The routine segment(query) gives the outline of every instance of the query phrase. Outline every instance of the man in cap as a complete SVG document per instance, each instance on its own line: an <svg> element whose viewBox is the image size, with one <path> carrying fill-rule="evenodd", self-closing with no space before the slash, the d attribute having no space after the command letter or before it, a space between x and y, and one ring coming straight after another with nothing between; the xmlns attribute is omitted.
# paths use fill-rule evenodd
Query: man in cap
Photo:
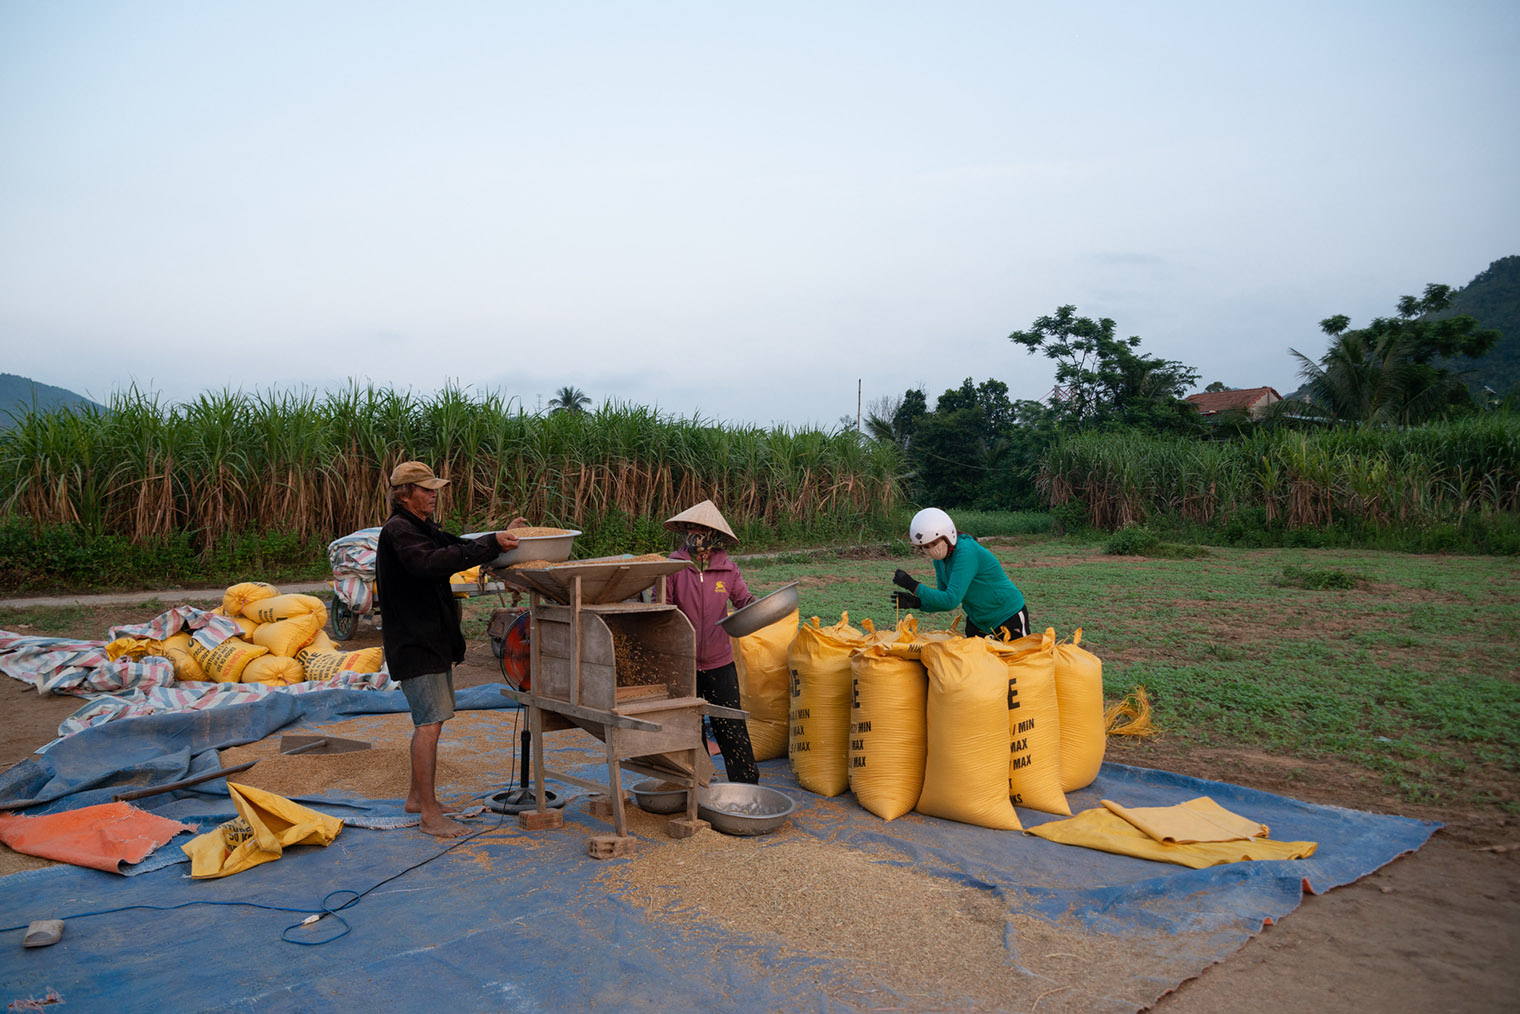
<svg viewBox="0 0 1520 1014"><path fill-rule="evenodd" d="M454 716L452 666L464 659L465 644L449 576L488 561L519 544L511 529L527 524L519 516L503 531L466 539L447 533L432 520L440 489L450 481L438 478L423 462L409 461L397 465L389 477L391 511L377 542L376 579L384 610L383 645L390 676L399 682L409 704L414 725L410 747L411 779L405 810L421 815L421 830L437 837L459 837L469 829L444 814L435 794L437 751L443 722Z"/></svg>
<svg viewBox="0 0 1520 1014"><path fill-rule="evenodd" d="M714 504L709 499L665 521L665 527L677 534L680 544L669 558L691 561L692 567L667 576L668 599L688 617L696 632L697 691L702 698L721 707L740 709L742 703L729 635L715 624L726 617L729 603L739 608L755 601L735 564L728 558L723 546L736 544L738 540ZM713 717L709 720L730 782L758 783L759 775L746 723L741 719Z"/></svg>

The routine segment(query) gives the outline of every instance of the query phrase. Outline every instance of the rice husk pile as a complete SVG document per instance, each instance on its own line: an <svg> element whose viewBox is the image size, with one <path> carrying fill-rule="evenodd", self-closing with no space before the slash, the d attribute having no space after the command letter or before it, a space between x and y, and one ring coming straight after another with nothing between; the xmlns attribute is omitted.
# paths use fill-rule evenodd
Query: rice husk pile
<svg viewBox="0 0 1520 1014"><path fill-rule="evenodd" d="M656 668L652 657L645 649L642 641L630 633L613 628L612 635L617 686L630 686L663 685L666 681Z"/></svg>
<svg viewBox="0 0 1520 1014"><path fill-rule="evenodd" d="M301 732L370 742L371 749L338 754L280 754L278 735L220 752L223 767L256 760L255 766L232 779L282 796L321 795L330 791L359 798L389 799L406 798L410 785L410 716L406 713L360 717ZM516 746L514 712L492 711L461 711L446 724L440 739L436 783L439 801L461 803L487 792L500 790L510 780Z"/></svg>
<svg viewBox="0 0 1520 1014"><path fill-rule="evenodd" d="M641 838L636 855L598 874L598 882L694 939L710 939L716 928L792 954L818 957L837 964L849 986L822 987L849 1005L892 1010L991 1010L1087 1011L1096 997L1120 998L1145 965L1118 937L1095 935L1076 925L1062 926L1013 910L996 893L803 834L788 826L762 839L724 835L708 829L680 842L668 838L660 826L669 818L648 814L629 804L629 830ZM1138 1010L1155 998L1138 994L1131 999ZM774 976L775 967L759 965L756 971ZM746 953L743 947L727 947L730 957Z"/></svg>
<svg viewBox="0 0 1520 1014"><path fill-rule="evenodd" d="M509 533L520 539L525 538L554 537L570 535L572 530L550 527L530 527L509 528Z"/></svg>

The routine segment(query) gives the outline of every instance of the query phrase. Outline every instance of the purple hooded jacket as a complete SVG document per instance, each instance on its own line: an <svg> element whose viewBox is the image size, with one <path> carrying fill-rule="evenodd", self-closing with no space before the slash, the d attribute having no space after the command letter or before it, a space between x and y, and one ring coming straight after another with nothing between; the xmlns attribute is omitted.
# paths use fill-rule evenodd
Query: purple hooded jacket
<svg viewBox="0 0 1520 1014"><path fill-rule="evenodd" d="M714 549L707 570L699 572L694 565L666 577L668 599L689 619L695 629L695 658L697 670L705 670L718 668L734 661L729 635L715 624L727 616L727 607L730 602L739 609L755 600L735 565L721 549ZM672 560L690 560L690 555L684 547L669 554Z"/></svg>

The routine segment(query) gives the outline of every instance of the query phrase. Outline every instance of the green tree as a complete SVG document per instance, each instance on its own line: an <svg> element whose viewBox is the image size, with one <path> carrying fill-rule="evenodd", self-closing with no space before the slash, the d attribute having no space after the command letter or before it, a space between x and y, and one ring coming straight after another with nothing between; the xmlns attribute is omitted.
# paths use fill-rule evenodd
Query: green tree
<svg viewBox="0 0 1520 1014"><path fill-rule="evenodd" d="M1116 425L1166 431L1197 431L1202 427L1196 411L1181 399L1196 382L1199 372L1179 362L1155 357L1139 352L1140 337L1117 338L1114 320L1078 317L1074 305L1061 306L1054 315L1038 318L1029 330L1011 333L1010 340L1025 347L1029 353L1040 352L1056 362L1056 390L1050 401L1065 428Z"/></svg>
<svg viewBox="0 0 1520 1014"><path fill-rule="evenodd" d="M976 384L968 377L959 388L947 389L937 400L933 411L928 411L922 391L908 391L894 416L897 426L908 433L906 448L912 487L919 501L949 508L960 507L994 510L1037 507L1040 501L1034 484L1038 462L1054 433L1054 415L1045 405L1030 401L1009 401L1007 385L995 379Z"/></svg>
<svg viewBox="0 0 1520 1014"><path fill-rule="evenodd" d="M591 398L578 388L573 386L566 386L559 389L555 396L549 400L548 405L552 413L566 412L573 413L580 413L590 406Z"/></svg>
<svg viewBox="0 0 1520 1014"><path fill-rule="evenodd" d="M906 391L890 420L890 429L901 446L910 446L913 438L921 422L928 412L926 393L921 389L911 389Z"/></svg>
<svg viewBox="0 0 1520 1014"><path fill-rule="evenodd" d="M1438 319L1428 317L1448 308L1454 295L1449 285L1427 284L1422 298L1405 295L1398 300L1396 316L1375 318L1367 327L1352 330L1345 314L1321 320L1320 329L1332 339L1330 346L1317 362L1293 348L1289 352L1298 359L1312 409L1326 418L1365 425L1410 425L1472 408L1472 398L1457 374L1436 362L1458 356L1477 357L1487 352L1499 338L1499 331L1480 328L1476 319L1464 314Z"/></svg>

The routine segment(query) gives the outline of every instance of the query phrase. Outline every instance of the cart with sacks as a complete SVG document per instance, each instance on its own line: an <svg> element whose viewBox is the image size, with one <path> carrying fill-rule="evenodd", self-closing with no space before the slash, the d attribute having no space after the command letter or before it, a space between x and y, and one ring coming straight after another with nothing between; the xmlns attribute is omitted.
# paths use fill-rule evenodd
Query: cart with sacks
<svg viewBox="0 0 1520 1014"><path fill-rule="evenodd" d="M333 599L329 615L330 634L335 641L345 641L353 636L362 617L370 616L377 629L381 623L381 598L376 579L375 562L381 528L377 526L356 531L329 543L328 554L332 572L331 584ZM481 568L477 567L451 575L451 583L457 609L463 599L486 594L502 595L506 585Z"/></svg>

